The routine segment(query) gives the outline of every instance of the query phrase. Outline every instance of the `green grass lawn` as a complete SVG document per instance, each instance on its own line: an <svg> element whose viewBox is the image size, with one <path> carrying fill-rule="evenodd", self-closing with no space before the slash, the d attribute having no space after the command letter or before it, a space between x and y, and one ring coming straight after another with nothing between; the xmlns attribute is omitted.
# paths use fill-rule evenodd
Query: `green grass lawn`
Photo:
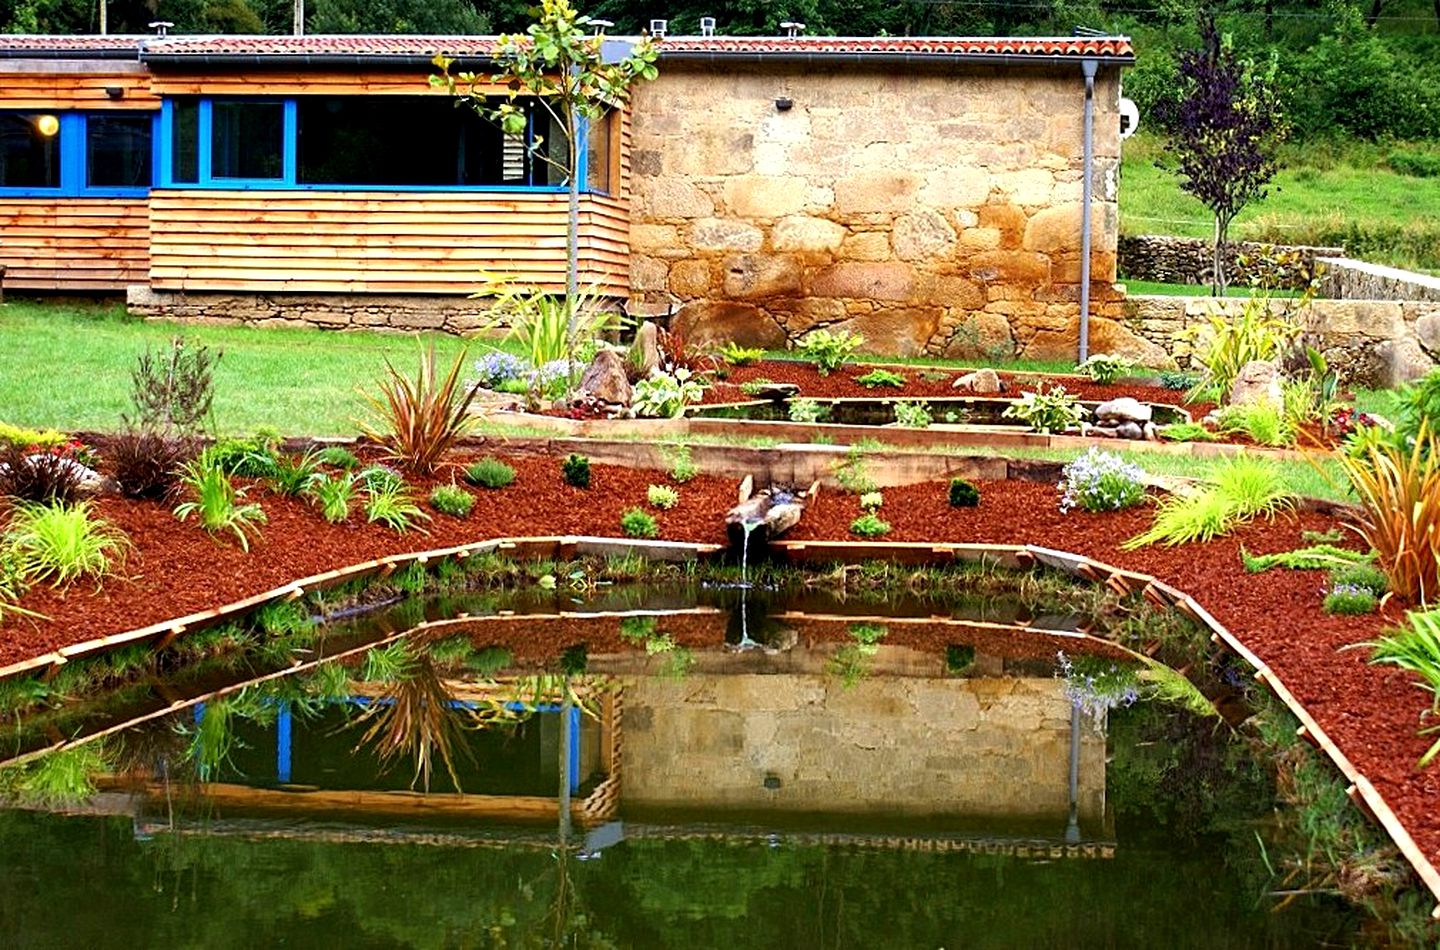
<svg viewBox="0 0 1440 950"><path fill-rule="evenodd" d="M1425 269L1440 268L1440 182L1397 174L1385 167L1383 147L1355 144L1337 152L1321 147L1291 147L1283 154L1283 168L1276 176L1266 198L1243 209L1232 228L1232 238L1311 244L1342 243L1351 254L1380 263ZM1160 138L1140 133L1124 143L1120 191L1121 229L1124 234L1163 234L1206 238L1213 237L1213 217L1199 200L1180 190L1180 177L1155 165L1164 152Z"/></svg>
<svg viewBox="0 0 1440 950"><path fill-rule="evenodd" d="M0 305L0 420L18 425L76 430L116 430L129 406L130 373L137 357L149 346L165 346L177 333L223 352L216 371L215 421L221 434L248 434L264 427L289 435L343 435L357 432L353 420L364 411L356 389L373 384L383 371L387 356L403 371L416 365L420 343L412 336L393 333L180 325L131 319L120 307L62 305L15 300ZM466 343L445 334L430 334L446 365Z"/></svg>

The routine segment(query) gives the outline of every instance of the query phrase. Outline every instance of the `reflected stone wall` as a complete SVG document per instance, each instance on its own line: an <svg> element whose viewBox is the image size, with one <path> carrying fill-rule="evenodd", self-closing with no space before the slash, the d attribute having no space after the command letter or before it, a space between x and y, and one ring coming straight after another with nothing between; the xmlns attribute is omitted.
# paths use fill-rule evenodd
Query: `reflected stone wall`
<svg viewBox="0 0 1440 950"><path fill-rule="evenodd" d="M756 809L847 814L956 816L1055 820L1063 828L1069 805L1070 708L1058 680L1049 678L874 678L846 690L835 678L812 675L696 675L677 681L645 677L627 683L625 691L623 804L627 807ZM1080 754L1080 817L1084 823L1103 819L1105 788L1105 739L1085 723ZM779 789L764 788L769 774L781 780Z"/></svg>

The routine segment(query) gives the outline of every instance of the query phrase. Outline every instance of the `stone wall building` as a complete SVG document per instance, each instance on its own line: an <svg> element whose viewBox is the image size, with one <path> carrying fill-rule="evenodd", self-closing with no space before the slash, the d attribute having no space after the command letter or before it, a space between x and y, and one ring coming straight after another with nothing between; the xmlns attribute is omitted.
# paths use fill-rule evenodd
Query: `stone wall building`
<svg viewBox="0 0 1440 950"><path fill-rule="evenodd" d="M814 327L844 327L865 335L870 351L979 358L1074 358L1086 293L1093 350L1146 347L1121 326L1115 281L1120 69L1134 60L1129 41L1120 37L954 39L703 36L664 39L658 80L641 86L630 106L592 124L583 147L579 280L639 310L671 312L691 341L783 345ZM508 140L425 82L438 52L483 75L492 37L184 36L0 36L0 259L6 290L128 292L138 313L254 323L299 321L325 327L472 328L481 321L468 298L484 271L510 273L546 290L564 288L567 188L517 140ZM528 136L546 134L542 110L523 100L536 117ZM1091 234L1082 239L1088 167Z"/></svg>

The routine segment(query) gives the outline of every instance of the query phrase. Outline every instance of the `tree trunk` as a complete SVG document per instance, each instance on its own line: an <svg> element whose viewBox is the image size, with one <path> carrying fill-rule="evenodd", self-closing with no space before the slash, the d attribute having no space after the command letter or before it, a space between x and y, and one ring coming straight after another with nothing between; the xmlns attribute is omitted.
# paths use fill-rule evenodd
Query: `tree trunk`
<svg viewBox="0 0 1440 950"><path fill-rule="evenodd" d="M1384 0L1372 0L1371 6L1365 18L1367 26L1374 27L1382 11Z"/></svg>
<svg viewBox="0 0 1440 950"><path fill-rule="evenodd" d="M579 178L579 155L583 144L580 139L580 120L573 108L567 108L566 121L569 140L568 170L569 194L567 225L567 275L566 290L567 344L566 348L567 374L569 378L569 389L572 393L577 385L575 358L577 346L578 315L577 310L578 286L578 226L580 185Z"/></svg>
<svg viewBox="0 0 1440 950"><path fill-rule="evenodd" d="M1225 250L1227 242L1228 220L1217 215L1215 222L1215 232L1212 265L1212 296L1223 297L1227 287L1227 282L1225 272Z"/></svg>

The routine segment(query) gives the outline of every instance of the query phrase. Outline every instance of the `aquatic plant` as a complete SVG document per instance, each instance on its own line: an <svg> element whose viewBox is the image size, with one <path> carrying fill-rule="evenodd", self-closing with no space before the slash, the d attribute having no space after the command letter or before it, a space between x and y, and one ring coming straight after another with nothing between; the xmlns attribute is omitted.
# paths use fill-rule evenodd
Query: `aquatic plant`
<svg viewBox="0 0 1440 950"><path fill-rule="evenodd" d="M193 515L198 517L202 527L211 534L223 531L234 534L243 550L248 551L251 532L258 537L261 525L268 519L259 503L240 504L239 500L245 496L245 489L237 489L219 464L207 464L204 454L182 468L181 484L195 496L193 500L181 503L173 510L178 519L184 521Z"/></svg>
<svg viewBox="0 0 1440 950"><path fill-rule="evenodd" d="M96 778L108 771L109 765L102 743L96 741L50 752L0 778L0 786L16 799L27 804L51 807L76 805L89 800L97 791Z"/></svg>
<svg viewBox="0 0 1440 950"><path fill-rule="evenodd" d="M1061 495L1059 506L1061 513L1067 513L1076 508L1089 512L1113 511L1135 506L1144 501L1146 474L1139 466L1127 461L1117 454L1091 448L1087 453L1064 466L1058 488Z"/></svg>
<svg viewBox="0 0 1440 950"><path fill-rule="evenodd" d="M471 464L465 469L464 478L470 484L493 490L504 488L514 482L516 475L514 468L492 457L487 456Z"/></svg>
<svg viewBox="0 0 1440 950"><path fill-rule="evenodd" d="M82 577L101 579L113 573L129 546L129 541L120 529L95 516L93 503L80 502L72 505L20 503L13 508L9 525L4 534L3 543L11 552L7 557L11 586L19 577L28 580L49 580L58 585L64 585Z"/></svg>

